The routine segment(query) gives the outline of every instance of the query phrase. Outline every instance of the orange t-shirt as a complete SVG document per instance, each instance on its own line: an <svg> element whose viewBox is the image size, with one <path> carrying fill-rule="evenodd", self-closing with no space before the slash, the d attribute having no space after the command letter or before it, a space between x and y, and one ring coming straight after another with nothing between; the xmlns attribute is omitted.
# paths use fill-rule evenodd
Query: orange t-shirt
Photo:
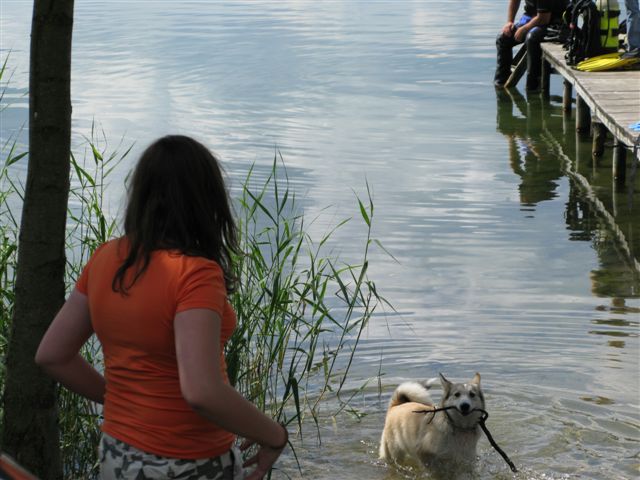
<svg viewBox="0 0 640 480"><path fill-rule="evenodd" d="M181 393L176 356L173 324L176 313L195 308L211 309L222 318L221 335L221 351L235 328L236 316L228 301L222 269L216 262L200 257L187 256L175 251L161 250L153 252L148 268L129 290L127 296L112 291L112 281L116 271L123 261L128 247L127 240L113 240L99 247L88 262L76 284L76 290L87 295L93 328L102 346L105 365L106 388L102 431L143 451L170 458L199 459L217 456L228 450L236 437L196 413L186 402ZM220 363L224 378L227 382L225 356L221 354ZM130 268L125 279L125 285L130 285Z"/></svg>

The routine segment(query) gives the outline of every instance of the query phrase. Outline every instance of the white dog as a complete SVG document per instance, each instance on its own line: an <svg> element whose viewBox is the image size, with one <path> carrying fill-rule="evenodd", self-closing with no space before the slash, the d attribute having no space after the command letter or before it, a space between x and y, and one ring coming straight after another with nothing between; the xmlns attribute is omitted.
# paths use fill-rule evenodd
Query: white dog
<svg viewBox="0 0 640 480"><path fill-rule="evenodd" d="M447 463L462 464L470 464L476 459L476 445L481 433L479 423L484 413L485 405L480 383L480 374L476 373L470 383L451 383L440 373L440 381L444 390L440 406L435 405L430 396L428 390L438 379L434 379L424 382L406 382L398 386L393 394L388 409L380 443L379 455L382 460L403 463L413 463L424 464L442 460ZM445 409L436 411L437 407Z"/></svg>

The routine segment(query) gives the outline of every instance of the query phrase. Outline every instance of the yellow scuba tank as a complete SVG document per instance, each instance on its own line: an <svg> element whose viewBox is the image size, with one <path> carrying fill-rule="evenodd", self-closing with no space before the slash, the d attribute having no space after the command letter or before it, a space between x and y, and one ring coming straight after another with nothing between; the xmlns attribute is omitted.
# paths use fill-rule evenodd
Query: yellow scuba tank
<svg viewBox="0 0 640 480"><path fill-rule="evenodd" d="M618 29L619 27L618 18L620 14L620 7L617 0L597 0L596 3L600 18L600 43L603 51L618 51Z"/></svg>

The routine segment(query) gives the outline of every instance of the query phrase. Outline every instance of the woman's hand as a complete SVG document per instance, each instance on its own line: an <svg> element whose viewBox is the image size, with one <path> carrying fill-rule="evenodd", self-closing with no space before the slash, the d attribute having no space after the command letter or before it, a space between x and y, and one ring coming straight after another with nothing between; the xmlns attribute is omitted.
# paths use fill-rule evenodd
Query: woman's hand
<svg viewBox="0 0 640 480"><path fill-rule="evenodd" d="M246 475L245 480L262 480L268 473L288 443L288 433L285 427L283 425L283 439L278 447L273 447L266 445L260 445L256 454L245 462L244 461L243 467L248 467L254 465L256 465L255 469L247 476ZM247 439L241 446L240 448L243 452L257 443L255 441Z"/></svg>

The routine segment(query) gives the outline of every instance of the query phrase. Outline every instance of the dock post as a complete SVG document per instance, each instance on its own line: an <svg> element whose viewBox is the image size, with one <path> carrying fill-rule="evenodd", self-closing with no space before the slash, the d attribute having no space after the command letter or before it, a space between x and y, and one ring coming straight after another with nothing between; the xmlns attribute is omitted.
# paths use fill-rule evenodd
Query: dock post
<svg viewBox="0 0 640 480"><path fill-rule="evenodd" d="M581 96L577 94L576 97L576 130L580 133L588 133L590 128L590 116L591 118L590 110L588 106Z"/></svg>
<svg viewBox="0 0 640 480"><path fill-rule="evenodd" d="M563 110L565 113L570 115L572 108L572 85L566 78L563 82Z"/></svg>
<svg viewBox="0 0 640 480"><path fill-rule="evenodd" d="M605 143L607 135L607 130L604 124L600 122L597 118L593 118L592 123L593 138L592 145L592 156L597 157L601 157L604 152Z"/></svg>
<svg viewBox="0 0 640 480"><path fill-rule="evenodd" d="M541 86L542 92L544 96L548 96L550 91L551 64L543 58L542 62L541 77Z"/></svg>
<svg viewBox="0 0 640 480"><path fill-rule="evenodd" d="M625 145L620 140L616 140L614 151L612 167L613 169L612 174L616 184L619 185L624 185L626 178L626 158L627 150Z"/></svg>

